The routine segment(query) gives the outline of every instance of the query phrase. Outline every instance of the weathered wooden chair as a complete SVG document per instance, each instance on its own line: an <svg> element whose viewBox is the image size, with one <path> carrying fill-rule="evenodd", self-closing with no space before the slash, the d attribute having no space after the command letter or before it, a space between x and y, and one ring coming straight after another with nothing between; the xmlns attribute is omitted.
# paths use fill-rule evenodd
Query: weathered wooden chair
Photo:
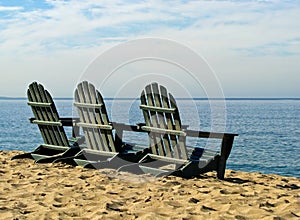
<svg viewBox="0 0 300 220"><path fill-rule="evenodd" d="M189 177L196 176L202 173L215 170L219 179L223 179L226 165L226 161L229 156L232 146L234 138L237 134L217 133L205 132L183 129L180 118L176 102L173 96L167 90L164 86L159 86L156 82L146 86L144 91L141 94L141 107L145 121L145 124L140 125L141 130L148 132L150 148L151 152L141 159L137 165L126 165L120 168L119 171L132 171L139 170L132 167L137 166L146 173L150 173L157 176L162 175L175 175L185 177ZM196 147L189 156L186 140L186 136L208 138L223 138L220 152L216 152L211 150Z"/></svg>
<svg viewBox="0 0 300 220"><path fill-rule="evenodd" d="M83 82L79 83L75 91L75 100L74 104L77 108L80 121L76 124L82 128L86 142L86 146L75 156L74 160L77 164L85 167L98 169L103 168L118 168L122 165L126 164L129 162L137 162L148 152L146 151L134 152L132 146L123 143L121 139L122 134L122 130L115 130L115 136L113 136L114 125L121 128L123 124L113 123L110 122L107 114L106 107L101 94L95 87L93 84L83 80Z"/></svg>
<svg viewBox="0 0 300 220"><path fill-rule="evenodd" d="M37 124L44 142L43 144L42 144L32 152L22 154L12 157L12 159L29 158L34 159L37 163L47 162L51 162L58 158L71 156L76 154L80 149L77 142L83 142L79 137L79 132L78 127L74 126L76 120L71 118L61 118L58 113L54 102L49 92L44 89L43 85L34 82L29 85L27 92L28 100L28 104L31 108L34 116L34 118L30 118L30 123ZM65 131L63 126L72 126L72 138L68 139Z"/></svg>

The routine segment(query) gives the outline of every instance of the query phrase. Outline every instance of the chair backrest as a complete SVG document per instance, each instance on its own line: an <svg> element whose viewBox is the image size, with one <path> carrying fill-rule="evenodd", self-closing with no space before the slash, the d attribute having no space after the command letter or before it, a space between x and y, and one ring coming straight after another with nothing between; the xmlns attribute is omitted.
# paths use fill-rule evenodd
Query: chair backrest
<svg viewBox="0 0 300 220"><path fill-rule="evenodd" d="M37 83L38 82L34 82L29 85L27 92L28 100L28 105L30 105L35 118L31 122L38 125L40 131L45 144L51 146L60 146L69 147L69 143L65 132L61 122L60 121L59 115L56 108L52 98L50 94L42 85Z"/></svg>
<svg viewBox="0 0 300 220"><path fill-rule="evenodd" d="M79 83L76 89L74 94L75 100L74 104L77 108L80 120L78 126L82 127L85 137L87 148L93 150L111 152L117 152L120 150L115 145L112 132L113 128L109 120L104 102L102 96L98 90L96 90L94 85L86 81L82 81L84 82Z"/></svg>
<svg viewBox="0 0 300 220"><path fill-rule="evenodd" d="M141 94L141 103L140 108L142 109L146 125L141 128L149 133L150 147L152 154L173 158L180 159L187 159L186 140L186 134L182 131L181 126L181 122L176 102L173 96L167 90L164 86L159 86L156 82L151 84L147 85Z"/></svg>

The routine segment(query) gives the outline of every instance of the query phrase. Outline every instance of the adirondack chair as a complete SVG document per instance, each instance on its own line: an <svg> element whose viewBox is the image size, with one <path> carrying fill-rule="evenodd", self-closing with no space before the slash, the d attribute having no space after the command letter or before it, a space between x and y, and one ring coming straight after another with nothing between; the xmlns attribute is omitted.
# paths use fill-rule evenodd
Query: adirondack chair
<svg viewBox="0 0 300 220"><path fill-rule="evenodd" d="M35 118L30 118L30 123L37 124L44 142L32 152L22 154L12 157L12 159L30 158L35 160L38 164L39 163L51 162L61 157L66 157L74 155L80 151L78 143L84 141L78 137L79 131L77 126L73 126L76 120L71 118L60 118L58 113L54 102L49 92L40 84L34 82L29 85L27 92L28 100L28 104L31 108ZM63 126L72 126L73 137L69 141L68 139Z"/></svg>
<svg viewBox="0 0 300 220"><path fill-rule="evenodd" d="M134 152L133 147L127 144L124 144L121 139L122 134L122 130L115 130L115 138L113 135L114 126L122 127L122 124L110 122L107 114L106 107L101 94L95 87L93 84L83 80L83 82L79 83L75 91L75 100L74 104L77 108L80 121L76 124L82 128L86 142L86 147L81 150L74 158L74 161L79 165L89 168L94 168L98 169L103 168L117 168L129 162L138 162L142 157L148 153L147 150L138 152Z"/></svg>
<svg viewBox="0 0 300 220"><path fill-rule="evenodd" d="M182 126L177 105L175 100L172 94L168 93L166 87L153 83L146 86L144 91L141 94L141 107L146 124L140 124L140 129L148 132L150 148L150 153L140 160L138 164L134 165L126 165L118 169L120 171L139 171L139 169L146 173L150 173L157 176L166 175L175 175L185 177L189 177L196 176L202 173L215 170L219 179L223 179L226 165L226 161L229 156L232 146L234 137L238 134L215 133L196 131L187 129ZM189 156L186 144L186 136L208 138L222 138L222 144L220 152L210 150L196 147Z"/></svg>

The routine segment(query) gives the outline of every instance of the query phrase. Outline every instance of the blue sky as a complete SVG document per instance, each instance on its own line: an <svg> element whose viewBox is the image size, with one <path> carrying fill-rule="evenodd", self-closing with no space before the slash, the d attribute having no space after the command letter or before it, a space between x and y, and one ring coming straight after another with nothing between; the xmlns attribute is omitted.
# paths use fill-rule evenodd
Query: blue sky
<svg viewBox="0 0 300 220"><path fill-rule="evenodd" d="M160 1L156 0L146 1L94 0L81 1L77 0L62 1L58 0L40 0L6 1L0 0L0 96L26 96L26 88L31 81L36 80L44 84L55 97L71 97L78 80L86 68L93 59L106 50L126 41L147 37L154 37L173 40L185 45L202 55L214 71L220 82L226 97L300 97L300 1L260 0L176 1ZM114 96L114 91L108 88L103 94L107 97ZM191 93L195 97L204 96L196 90ZM180 81L180 75L176 75L176 80Z"/></svg>

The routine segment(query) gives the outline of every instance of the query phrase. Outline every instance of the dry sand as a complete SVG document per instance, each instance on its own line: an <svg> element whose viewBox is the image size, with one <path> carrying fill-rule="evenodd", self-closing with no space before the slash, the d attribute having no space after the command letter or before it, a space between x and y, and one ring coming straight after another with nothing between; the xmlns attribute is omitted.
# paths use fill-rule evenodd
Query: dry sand
<svg viewBox="0 0 300 220"><path fill-rule="evenodd" d="M0 219L152 219L256 219L300 219L300 178L284 177L277 175L267 175L256 173L239 172L228 170L226 174L226 181L215 180L215 173L209 173L193 179L183 179L176 177L153 178L148 176L138 176L126 173L117 174L112 170L99 171L59 164L35 164L32 160L26 159L10 161L10 157L21 152L13 151L0 151L0 159L1 163L0 170Z"/></svg>

